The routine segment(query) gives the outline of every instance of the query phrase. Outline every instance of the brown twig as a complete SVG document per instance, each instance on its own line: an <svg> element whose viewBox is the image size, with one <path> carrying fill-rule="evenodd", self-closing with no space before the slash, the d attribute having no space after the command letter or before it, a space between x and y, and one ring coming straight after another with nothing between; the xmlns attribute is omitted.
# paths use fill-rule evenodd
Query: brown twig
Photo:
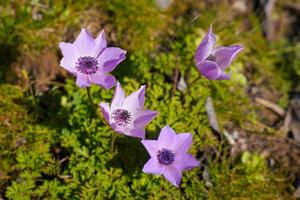
<svg viewBox="0 0 300 200"><path fill-rule="evenodd" d="M281 108L277 105L267 100L263 99L259 97L256 97L255 100L255 102L261 105L266 107L271 110L275 113L281 117L284 117L285 116L285 112L284 109Z"/></svg>

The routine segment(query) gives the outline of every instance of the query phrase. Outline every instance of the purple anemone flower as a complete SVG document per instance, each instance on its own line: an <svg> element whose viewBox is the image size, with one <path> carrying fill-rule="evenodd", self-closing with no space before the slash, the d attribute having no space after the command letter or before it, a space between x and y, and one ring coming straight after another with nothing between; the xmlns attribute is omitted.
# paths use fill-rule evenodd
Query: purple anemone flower
<svg viewBox="0 0 300 200"><path fill-rule="evenodd" d="M119 82L117 84L114 95L111 105L107 103L100 103L100 106L105 119L114 130L119 133L122 133L128 136L143 138L145 137L145 132L144 127L157 115L157 111L146 110L144 109L145 93L146 86L143 86L138 90L133 93L127 97L125 97L125 94Z"/></svg>
<svg viewBox="0 0 300 200"><path fill-rule="evenodd" d="M195 63L200 73L208 79L211 80L221 80L230 79L231 74L226 74L225 71L231 63L232 61L239 52L243 50L243 47L239 45L233 45L226 47L219 47L215 48L216 38L212 31L212 27L211 25L208 32L204 38L201 42L196 51L194 59L195 59Z"/></svg>
<svg viewBox="0 0 300 200"><path fill-rule="evenodd" d="M194 167L199 166L199 162L191 155L187 153L188 150L192 144L192 135L189 133L176 134L174 130L168 126L165 126L161 131L158 140L143 140L141 141L149 153L151 157L145 165L144 164L143 172L153 174L163 174L163 176L175 186L179 187L182 175L182 171L185 170L190 169Z"/></svg>
<svg viewBox="0 0 300 200"><path fill-rule="evenodd" d="M80 88L89 87L93 83L101 86L106 89L110 89L115 85L116 81L114 76L107 74L112 71L113 71L118 64L125 59L126 51L119 48L113 47L107 47L107 42L105 36L104 30L102 30L98 37L95 40L93 37L86 29L82 29L79 35L73 43L60 42L59 45L63 55L63 57L60 62L60 65L77 77L76 79L76 83Z"/></svg>

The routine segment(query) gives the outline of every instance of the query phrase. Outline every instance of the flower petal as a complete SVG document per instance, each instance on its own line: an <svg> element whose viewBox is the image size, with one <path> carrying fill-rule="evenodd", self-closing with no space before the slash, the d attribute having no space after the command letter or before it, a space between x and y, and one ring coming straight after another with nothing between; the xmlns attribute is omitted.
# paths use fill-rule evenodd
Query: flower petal
<svg viewBox="0 0 300 200"><path fill-rule="evenodd" d="M107 49L107 43L104 30L102 30L98 36L94 41L95 41L95 48L93 52L94 57L98 57L104 50L106 47Z"/></svg>
<svg viewBox="0 0 300 200"><path fill-rule="evenodd" d="M176 136L176 134L174 130L168 126L165 126L161 131L159 136L158 139L158 144L160 149L165 148L170 149L172 146Z"/></svg>
<svg viewBox="0 0 300 200"><path fill-rule="evenodd" d="M149 110L145 110L143 111L137 115L135 120L134 121L134 127L139 128L146 126L157 114L157 113L158 112Z"/></svg>
<svg viewBox="0 0 300 200"><path fill-rule="evenodd" d="M119 48L113 47L108 47L99 55L98 59L97 59L102 73L107 73L113 71L118 64L125 59L126 51L123 50Z"/></svg>
<svg viewBox="0 0 300 200"><path fill-rule="evenodd" d="M210 55L213 51L213 49L215 44L216 38L212 31L212 26L210 26L210 28L208 32L204 38L199 45L196 51L194 59L196 64L202 61Z"/></svg>
<svg viewBox="0 0 300 200"><path fill-rule="evenodd" d="M169 166L164 168L166 169L163 172L164 177L174 185L174 186L179 187L180 182L182 177L182 175L181 171L175 168L176 167Z"/></svg>
<svg viewBox="0 0 300 200"><path fill-rule="evenodd" d="M219 77L215 80L229 80L231 77L231 72L229 75L227 74L223 71L221 71Z"/></svg>
<svg viewBox="0 0 300 200"><path fill-rule="evenodd" d="M151 157L144 166L143 168L143 172L145 173L156 174L162 174L162 169L164 168L160 166L156 158L152 157Z"/></svg>
<svg viewBox="0 0 300 200"><path fill-rule="evenodd" d="M123 107L128 110L134 114L138 111L142 109L143 109L145 98L145 92L146 86L144 85L145 86L141 86L140 89L134 92L127 97L125 99L123 103Z"/></svg>
<svg viewBox="0 0 300 200"><path fill-rule="evenodd" d="M90 82L94 83L103 87L107 90L111 89L114 85L115 85L116 81L115 77L111 75L103 74L99 72L97 72L97 73L89 75L89 78Z"/></svg>
<svg viewBox="0 0 300 200"><path fill-rule="evenodd" d="M94 48L95 50L95 42L93 37L87 30L83 28L80 33L76 39L73 44L75 45L78 51L81 56L94 56L93 53Z"/></svg>
<svg viewBox="0 0 300 200"><path fill-rule="evenodd" d="M216 62L217 62L219 67L223 70L224 70L227 68L238 53L243 50L243 47L239 45L232 45L228 47L220 47L215 50L214 54L216 58Z"/></svg>
<svg viewBox="0 0 300 200"><path fill-rule="evenodd" d="M110 119L110 111L109 104L107 103L101 102L99 105L103 114L104 117L107 122L109 123Z"/></svg>
<svg viewBox="0 0 300 200"><path fill-rule="evenodd" d="M210 80L215 80L219 78L221 73L221 69L218 67L217 63L210 61L204 61L197 64L197 67L200 73L205 77Z"/></svg>
<svg viewBox="0 0 300 200"><path fill-rule="evenodd" d="M77 59L79 58L79 54L76 48L73 44L69 43L61 42L60 41L59 46L63 55L63 57L60 62L60 65L70 72L71 73L75 75L76 75L77 72L75 68Z"/></svg>
<svg viewBox="0 0 300 200"><path fill-rule="evenodd" d="M78 73L77 76L76 81L76 85L80 87L81 88L89 87L91 84L88 79L88 75L80 73Z"/></svg>
<svg viewBox="0 0 300 200"><path fill-rule="evenodd" d="M182 153L187 152L192 144L192 134L188 133L184 133L176 135L173 145L173 148L176 153Z"/></svg>
<svg viewBox="0 0 300 200"><path fill-rule="evenodd" d="M136 128L138 129L130 129L127 131L123 133L128 136L141 138L144 139L145 137L145 130L140 128Z"/></svg>
<svg viewBox="0 0 300 200"><path fill-rule="evenodd" d="M177 155L174 163L173 166L177 166L175 167L181 170L186 170L191 169L200 165L199 161L195 159L192 155L185 153Z"/></svg>
<svg viewBox="0 0 300 200"><path fill-rule="evenodd" d="M159 151L158 148L158 144L157 140L142 140L141 142L147 150L151 157L152 156L156 156L158 151Z"/></svg>
<svg viewBox="0 0 300 200"><path fill-rule="evenodd" d="M122 107L123 102L125 98L125 94L123 89L120 83L118 82L117 82L115 90L113 100L112 98L111 109L114 110L116 108Z"/></svg>

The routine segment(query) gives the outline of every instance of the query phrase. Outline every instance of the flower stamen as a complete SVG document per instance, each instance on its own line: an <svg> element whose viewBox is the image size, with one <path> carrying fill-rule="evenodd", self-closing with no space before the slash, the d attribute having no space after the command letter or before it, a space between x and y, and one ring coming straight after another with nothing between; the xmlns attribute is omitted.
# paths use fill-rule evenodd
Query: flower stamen
<svg viewBox="0 0 300 200"><path fill-rule="evenodd" d="M131 113L127 110L123 109L117 109L112 112L112 118L115 122L117 125L121 126L125 126L131 123L132 119L132 117Z"/></svg>
<svg viewBox="0 0 300 200"><path fill-rule="evenodd" d="M171 151L167 149L163 149L159 151L158 152L157 157L160 164L165 165L169 165L173 163L175 158L175 154Z"/></svg>
<svg viewBox="0 0 300 200"><path fill-rule="evenodd" d="M211 54L206 58L205 59L205 60L212 61L212 62L216 62L216 56L212 54Z"/></svg>
<svg viewBox="0 0 300 200"><path fill-rule="evenodd" d="M76 70L82 73L87 74L93 74L97 72L98 68L98 62L94 57L88 56L83 56L85 57L81 57L77 60L75 68L76 68Z"/></svg>

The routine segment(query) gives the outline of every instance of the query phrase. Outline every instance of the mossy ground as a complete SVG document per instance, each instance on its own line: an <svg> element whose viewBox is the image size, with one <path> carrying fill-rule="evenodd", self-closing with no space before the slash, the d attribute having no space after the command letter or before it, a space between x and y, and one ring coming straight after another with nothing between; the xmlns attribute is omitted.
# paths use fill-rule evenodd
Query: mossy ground
<svg viewBox="0 0 300 200"><path fill-rule="evenodd" d="M291 199L293 190L290 182L284 180L283 175L274 173L267 168L262 158L258 155L244 154L241 159L233 160L225 153L218 159L211 158L210 164L184 173L180 189L174 187L162 177L142 173L142 167L149 157L138 139L117 135L113 146L112 139L115 134L93 111L86 94L86 90L78 88L74 83L74 79L59 68L58 60L61 56L58 47L58 41L73 41L81 27L86 27L95 35L102 27L106 31L109 44L128 50L127 58L113 73L122 84L127 94L133 92L143 84L147 84L146 107L160 113L146 128L148 138L156 138L161 128L167 124L179 132L192 132L194 141L190 153L199 157L199 153L208 147L226 152L211 132L204 105L207 97L212 96L221 127L228 125L245 129L257 134L275 134L275 128L262 125L263 116L258 115L259 108L253 105L247 91L253 85L262 86L262 91L276 91L274 102L284 107L288 104L288 93L295 84L295 79L299 74L299 43L291 43L283 39L269 44L263 36L259 19L252 13L243 13L233 12L231 4L226 2L215 4L202 1L176 1L169 9L162 11L152 1L110 0L97 2L86 0L84 1L13 1L5 1L0 7L1 14L0 31L0 74L1 78L0 93L0 141L1 145L0 162L0 194L2 198L15 199L219 199ZM246 48L232 64L233 77L230 81L214 82L201 78L194 82L199 75L193 63L193 56L197 46L211 23L219 45L240 44ZM110 102L113 93L92 85L91 90L94 102ZM184 77L189 89L181 92L177 87L177 83L180 77ZM203 178L203 167L207 169L211 178L211 186Z"/></svg>

